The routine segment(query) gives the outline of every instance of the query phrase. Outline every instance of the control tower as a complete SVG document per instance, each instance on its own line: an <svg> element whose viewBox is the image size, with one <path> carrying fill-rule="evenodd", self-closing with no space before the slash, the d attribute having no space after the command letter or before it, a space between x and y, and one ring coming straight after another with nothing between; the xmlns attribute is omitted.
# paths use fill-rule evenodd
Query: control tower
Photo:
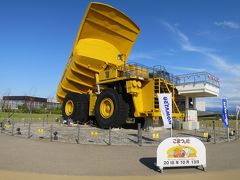
<svg viewBox="0 0 240 180"><path fill-rule="evenodd" d="M199 72L197 73L188 74L180 75L176 76L177 81L176 82L176 87L178 91L178 95L185 98L185 121L183 124L183 128L186 129L192 130L193 129L197 129L199 128L199 124L197 120L196 99L196 98L207 97L215 97L219 96L220 84L220 79L216 77L207 72Z"/></svg>

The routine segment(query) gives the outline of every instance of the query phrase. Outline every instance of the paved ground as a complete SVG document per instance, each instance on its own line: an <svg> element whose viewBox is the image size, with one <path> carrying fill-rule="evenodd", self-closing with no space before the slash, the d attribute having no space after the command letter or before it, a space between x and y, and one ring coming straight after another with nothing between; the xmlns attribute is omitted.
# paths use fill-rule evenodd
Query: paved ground
<svg viewBox="0 0 240 180"><path fill-rule="evenodd" d="M238 179L239 175L239 171L235 170L225 170L227 171L215 172L200 173L192 174L191 173L185 174L169 174L165 173L158 176L105 176L70 176L54 175L44 174L30 173L20 172L4 171L0 171L0 179L3 180L56 180L107 180L157 180L161 179L172 180L204 180L215 180Z"/></svg>
<svg viewBox="0 0 240 180"><path fill-rule="evenodd" d="M0 170L16 171L38 173L56 174L60 175L107 176L141 176L160 175L155 170L153 163L155 162L156 152L156 147L120 146L83 145L59 143L55 142L55 143L37 141L2 135L0 135ZM207 168L208 172L227 170L239 170L239 176L240 174L240 154L239 156L240 141L236 141L229 143L207 144ZM195 169L168 169L164 172L168 174L195 173L205 173Z"/></svg>

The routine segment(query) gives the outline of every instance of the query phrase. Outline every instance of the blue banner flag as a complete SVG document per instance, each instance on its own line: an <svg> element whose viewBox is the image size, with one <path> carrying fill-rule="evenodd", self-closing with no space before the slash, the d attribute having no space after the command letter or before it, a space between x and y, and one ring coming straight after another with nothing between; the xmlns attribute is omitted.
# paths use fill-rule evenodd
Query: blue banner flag
<svg viewBox="0 0 240 180"><path fill-rule="evenodd" d="M228 128L228 124L229 126L228 121L228 114L227 103L227 99L225 98L223 99L222 100L222 108L223 106L222 113L222 122L225 128Z"/></svg>

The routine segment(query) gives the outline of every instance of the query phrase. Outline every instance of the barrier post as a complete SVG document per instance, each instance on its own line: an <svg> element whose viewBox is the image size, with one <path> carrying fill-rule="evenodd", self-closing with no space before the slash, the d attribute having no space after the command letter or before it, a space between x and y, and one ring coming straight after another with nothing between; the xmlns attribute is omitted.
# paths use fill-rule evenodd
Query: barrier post
<svg viewBox="0 0 240 180"><path fill-rule="evenodd" d="M238 118L240 110L240 107L237 107L236 121L236 139L240 138L239 137L239 125Z"/></svg>
<svg viewBox="0 0 240 180"><path fill-rule="evenodd" d="M30 134L31 128L31 121L29 121L28 130L28 138L32 137L31 136Z"/></svg>
<svg viewBox="0 0 240 180"><path fill-rule="evenodd" d="M230 137L229 134L230 136L229 132L230 134L229 130L229 126L227 129L227 138L229 143L230 141Z"/></svg>
<svg viewBox="0 0 240 180"><path fill-rule="evenodd" d="M138 123L138 145L141 146L142 146L142 134L141 123Z"/></svg>
<svg viewBox="0 0 240 180"><path fill-rule="evenodd" d="M44 118L42 118L42 125L44 129Z"/></svg>
<svg viewBox="0 0 240 180"><path fill-rule="evenodd" d="M11 135L14 136L14 122L12 120L11 125L12 123Z"/></svg>
<svg viewBox="0 0 240 180"><path fill-rule="evenodd" d="M214 144L216 144L216 131L215 124L215 120L213 120L213 132L214 140Z"/></svg>
<svg viewBox="0 0 240 180"><path fill-rule="evenodd" d="M53 138L52 133L53 135L53 125L51 123L50 132L50 142L52 142Z"/></svg>
<svg viewBox="0 0 240 180"><path fill-rule="evenodd" d="M1 129L0 133L1 132L2 135L3 131L4 125L3 121L1 122L0 123Z"/></svg>
<svg viewBox="0 0 240 180"><path fill-rule="evenodd" d="M48 123L48 113L46 117L47 125Z"/></svg>
<svg viewBox="0 0 240 180"><path fill-rule="evenodd" d="M78 127L77 138L77 144L81 143L79 142L80 140L80 124L78 122L78 126L76 127Z"/></svg>
<svg viewBox="0 0 240 180"><path fill-rule="evenodd" d="M111 127L109 127L109 141L108 145L111 145Z"/></svg>

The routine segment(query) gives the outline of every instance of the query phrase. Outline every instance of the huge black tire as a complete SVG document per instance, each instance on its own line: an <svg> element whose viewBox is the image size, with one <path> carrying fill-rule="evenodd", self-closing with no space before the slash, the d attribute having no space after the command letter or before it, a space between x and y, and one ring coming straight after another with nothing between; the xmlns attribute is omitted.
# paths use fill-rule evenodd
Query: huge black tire
<svg viewBox="0 0 240 180"><path fill-rule="evenodd" d="M126 121L129 115L129 105L123 99L122 95L117 93L116 91L112 89L107 89L109 90L104 90L98 97L95 106L95 115L97 123L100 128L120 127L126 122Z"/></svg>
<svg viewBox="0 0 240 180"><path fill-rule="evenodd" d="M62 106L62 115L65 120L70 119L72 119L76 124L76 122L85 123L88 119L89 101L89 96L85 94L70 93L65 96Z"/></svg>

